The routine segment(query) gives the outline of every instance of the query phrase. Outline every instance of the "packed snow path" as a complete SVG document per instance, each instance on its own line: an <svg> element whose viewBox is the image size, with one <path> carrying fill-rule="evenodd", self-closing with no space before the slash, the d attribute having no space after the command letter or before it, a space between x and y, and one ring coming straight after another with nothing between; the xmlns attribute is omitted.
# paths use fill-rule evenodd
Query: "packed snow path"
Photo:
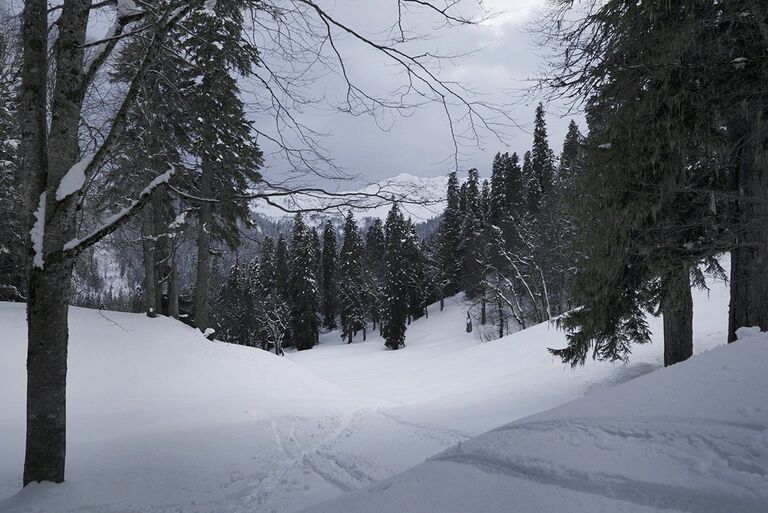
<svg viewBox="0 0 768 513"><path fill-rule="evenodd" d="M661 344L638 347L629 366L593 362L573 372L549 356L545 348L564 345L564 335L545 323L487 344L464 332L465 307L461 301L452 299L441 313L433 305L429 317L409 325L405 350L387 351L376 334L347 346L336 333L326 334L316 349L279 358L259 350L206 341L198 332L166 318L148 319L141 315L72 309L70 327L67 482L62 485L31 486L19 493L24 448L25 324L23 305L0 303L0 328L3 357L0 361L0 511L63 512L69 511L132 512L291 512L375 483L417 464L480 433L640 376L661 367ZM725 287L717 284L710 294L697 293L695 302L696 352L705 351L723 342L728 299ZM562 431L572 437L589 435L589 427L574 425ZM660 322L654 320L651 327L660 334ZM509 469L520 461L504 462Z"/></svg>

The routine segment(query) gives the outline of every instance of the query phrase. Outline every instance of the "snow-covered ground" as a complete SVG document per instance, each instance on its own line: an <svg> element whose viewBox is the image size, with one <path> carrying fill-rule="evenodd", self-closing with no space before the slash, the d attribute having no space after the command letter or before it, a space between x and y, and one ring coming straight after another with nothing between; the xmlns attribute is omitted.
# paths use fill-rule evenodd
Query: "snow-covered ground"
<svg viewBox="0 0 768 513"><path fill-rule="evenodd" d="M589 505L604 500L619 506L604 511L634 511L635 503L619 493L629 483L654 478L653 459L641 450L642 440L651 438L662 453L672 451L664 461L682 468L686 450L693 451L688 462L715 484L721 475L723 493L738 495L768 474L749 437L756 431L766 447L767 433L740 427L749 414L754 429L768 413L755 410L734 418L733 440L719 442L723 427L692 408L661 419L655 428L649 406L682 396L682 386L648 399L649 385L630 385L625 407L609 388L661 367L662 345L637 346L630 365L591 362L574 371L550 357L545 348L564 345L564 335L546 323L486 344L464 332L465 304L454 298L441 313L432 306L429 318L414 322L408 329L406 349L386 351L378 334L346 346L335 333L325 335L317 348L282 358L258 350L207 341L194 330L167 318L149 319L141 315L71 309L67 482L61 485L34 485L18 493L23 462L25 329L23 305L0 304L0 512L292 512L388 478L442 452L437 458L411 471L425 480L425 492L451 498L450 492L436 490L444 468L447 485L465 493L464 508L433 511L492 511L512 511L509 493L492 494L488 489L520 481L529 500L552 493ZM716 283L710 293L695 293L696 353L709 350L725 341L727 289ZM725 389L711 400L730 403L719 412L739 411L739 404L726 388L730 378L717 361L739 373L740 358L729 348L706 355L706 376L697 358L681 380L702 382L720 375ZM513 427L470 439L488 430L585 396L581 425L570 417L577 409L556 410L539 418L540 430ZM355 493L323 511L374 512L370 499L380 496L382 508L397 506L381 487ZM516 475L457 462L463 458L485 459L486 448L520 471ZM390 483L410 496L419 488L397 477ZM583 451L593 442L606 456L592 461ZM555 461L552 450L573 440L562 462ZM616 462L636 460L638 468L618 474ZM644 378L651 380L675 375L677 367ZM697 498L688 509L665 503L686 511L703 511ZM541 479L526 480L518 476L530 469ZM745 408L765 397L751 392ZM613 424L597 427L600 416L609 416ZM578 481L579 471L600 479ZM706 492L715 497L721 489L707 485ZM651 321L655 333L661 334L660 320ZM760 364L760 352L746 358ZM679 436L684 444L663 443ZM401 511L431 511L416 506ZM758 377L768 384L765 371ZM731 472L722 465L730 460Z"/></svg>
<svg viewBox="0 0 768 513"><path fill-rule="evenodd" d="M680 364L501 427L453 447L418 466L382 482L308 509L306 513L389 513L412 512L470 513L535 513L546 512L595 513L677 511L695 513L765 513L768 509L768 402L765 393L768 382L768 334L742 328L737 343L708 352Z"/></svg>

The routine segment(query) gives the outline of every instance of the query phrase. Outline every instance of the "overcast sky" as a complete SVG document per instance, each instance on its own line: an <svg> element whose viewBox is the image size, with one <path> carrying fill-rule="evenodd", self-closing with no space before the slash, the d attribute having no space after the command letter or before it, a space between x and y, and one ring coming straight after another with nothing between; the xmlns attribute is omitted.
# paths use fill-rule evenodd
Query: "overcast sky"
<svg viewBox="0 0 768 513"><path fill-rule="evenodd" d="M522 155L531 145L531 127L535 108L540 98L521 95L546 64L546 52L536 47L536 37L531 30L545 7L545 0L484 0L483 5L497 15L479 26L433 29L435 18L416 13L409 18L412 31L428 36L430 40L419 43L417 47L448 54L478 51L440 69L441 79L461 82L482 94L473 97L503 105L505 111L520 127L508 126L501 142L489 131L480 131L479 147L471 141L465 141L460 148L459 172L477 166L482 176L489 176L493 155L499 151L516 151ZM452 158L453 144L446 115L440 105L425 105L405 117L387 115L379 117L378 123L370 116L355 116L307 107L298 115L302 122L324 134L320 141L336 164L349 173L360 176L357 182L375 182L404 172L421 176L445 175L457 165ZM365 89L376 93L393 89L402 83L403 74L377 52L339 34L337 45L344 58L348 74ZM384 38L382 32L397 18L393 0L321 0L319 4L338 20L376 40ZM580 116L563 116L565 108L549 104L547 118L551 145L558 155L569 120L573 117L582 125ZM340 101L345 90L340 79L332 74L319 80L311 86L315 96L322 95L332 104ZM275 156L269 159L266 174L278 174L288 169L284 160ZM266 115L255 113L257 125L269 130L270 121ZM466 0L466 13L476 2ZM262 139L261 144L268 149L270 144Z"/></svg>
<svg viewBox="0 0 768 513"><path fill-rule="evenodd" d="M458 162L459 172L465 174L470 167L477 167L482 176L489 176L492 159L496 152L515 151L521 155L530 148L532 123L536 105L541 98L523 94L546 64L546 51L537 47L535 34L530 33L546 8L546 0L482 0L482 6L495 16L477 25L457 27L435 27L437 18L418 10L405 16L405 30L427 38L405 47L412 52L428 51L441 54L473 53L452 62L443 62L438 74L442 80L459 82L479 93L463 95L469 100L483 100L500 106L513 121L503 132L501 141L492 132L479 130L479 141L461 140ZM352 116L332 109L342 103L346 89L338 67L312 66L311 72L300 75L313 80L296 86L296 91L318 102L302 107L292 106L291 115L309 128L323 134L316 137L333 163L357 180L335 183L321 180L324 186L343 190L406 173L426 177L444 175L455 168L453 141L445 112L439 104L427 104L403 116L390 113L373 117L368 115ZM392 91L403 84L404 72L380 53L335 29L334 39L351 80L365 91L378 96L392 98ZM317 0L318 4L337 20L375 41L387 40L385 31L397 20L396 0ZM562 105L547 105L547 119L551 145L558 155L569 120L574 117L585 130L580 115L566 115ZM268 140L261 136L259 143L267 155L264 176L274 181L289 174L291 167ZM263 48L262 57L273 71L301 70L302 66L269 48ZM273 115L254 103L250 115L259 129L272 136L276 133ZM250 80L244 93L246 100L259 95L263 107L267 96L261 83ZM99 38L112 21L108 12L105 19L96 18L88 37ZM465 16L475 16L478 0L459 0ZM333 64L332 50L326 41L324 55ZM465 112L455 106L451 112L456 118ZM17 0L1 0L16 7L22 4ZM289 142L299 149L302 143L289 137ZM461 132L468 126L458 121L455 126ZM274 0L275 5L286 5L281 0Z"/></svg>

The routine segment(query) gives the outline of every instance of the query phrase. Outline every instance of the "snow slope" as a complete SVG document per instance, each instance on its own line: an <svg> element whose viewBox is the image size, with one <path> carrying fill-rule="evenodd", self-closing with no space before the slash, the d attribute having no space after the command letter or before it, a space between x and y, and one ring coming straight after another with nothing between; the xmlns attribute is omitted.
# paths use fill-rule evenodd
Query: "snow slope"
<svg viewBox="0 0 768 513"><path fill-rule="evenodd" d="M677 365L553 409L504 426L460 444L395 477L307 510L316 513L381 513L564 512L575 513L677 511L696 513L765 513L768 509L768 401L765 394L768 384L768 335L753 329L741 329L737 343L708 352Z"/></svg>
<svg viewBox="0 0 768 513"><path fill-rule="evenodd" d="M545 348L564 344L564 335L545 323L486 344L464 332L465 304L454 298L441 313L431 306L429 319L416 321L408 328L406 349L386 351L378 334L346 346L336 333L326 334L316 349L279 358L259 350L206 341L197 331L166 318L149 319L141 315L70 309L70 331L67 483L30 487L17 494L23 461L25 328L23 306L0 302L0 512L98 511L103 512L292 512L389 477L447 449L488 430L584 396L597 397L603 390L661 367L662 349L659 343L637 348L629 366L593 362L573 371L551 358ZM715 283L711 293L695 293L696 353L711 349L726 340L727 288ZM653 332L661 333L659 320L652 320Z"/></svg>

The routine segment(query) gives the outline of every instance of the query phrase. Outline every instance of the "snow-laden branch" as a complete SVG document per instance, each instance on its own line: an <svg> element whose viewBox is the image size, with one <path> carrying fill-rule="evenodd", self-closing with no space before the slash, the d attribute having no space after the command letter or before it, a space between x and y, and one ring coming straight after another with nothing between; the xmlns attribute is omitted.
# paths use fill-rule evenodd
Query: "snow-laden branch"
<svg viewBox="0 0 768 513"><path fill-rule="evenodd" d="M70 256L74 256L94 244L120 227L132 218L143 206L154 190L163 185L167 184L176 170L172 165L168 171L158 176L149 183L132 203L114 215L107 219L104 225L82 238L76 238L65 243L61 251L62 255Z"/></svg>
<svg viewBox="0 0 768 513"><path fill-rule="evenodd" d="M67 197L72 194L79 191L83 186L85 182L85 171L92 161L96 153L88 153L83 158L70 168L66 174L62 178L56 192L56 201L62 201Z"/></svg>

